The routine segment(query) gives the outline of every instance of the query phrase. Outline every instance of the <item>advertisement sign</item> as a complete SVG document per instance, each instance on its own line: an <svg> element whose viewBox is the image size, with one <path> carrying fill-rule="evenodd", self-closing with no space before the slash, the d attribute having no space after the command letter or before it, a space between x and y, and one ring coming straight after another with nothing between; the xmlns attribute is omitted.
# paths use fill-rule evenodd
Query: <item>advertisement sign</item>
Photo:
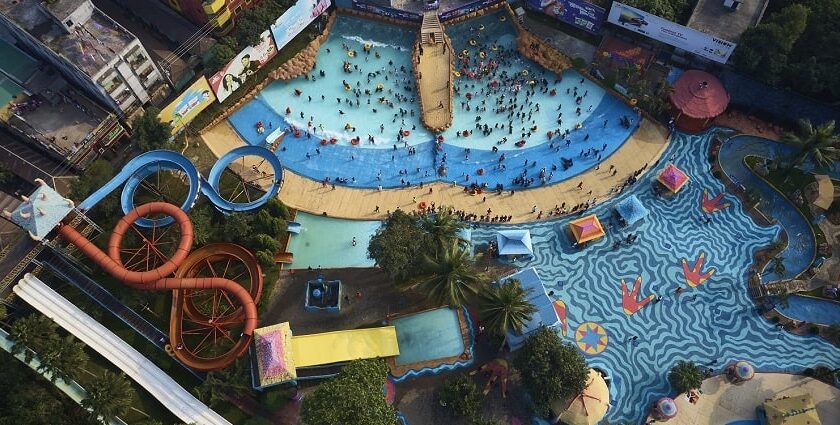
<svg viewBox="0 0 840 425"><path fill-rule="evenodd" d="M500 2L502 0L479 0L442 13L439 16L440 21L445 21L467 14L486 7L493 4Z"/></svg>
<svg viewBox="0 0 840 425"><path fill-rule="evenodd" d="M196 117L199 113L215 101L215 97L206 78L202 76L180 95L160 112L159 119L164 123L168 123L171 129L172 134L180 132L186 124Z"/></svg>
<svg viewBox="0 0 840 425"><path fill-rule="evenodd" d="M530 9L537 10L556 19L584 30L593 33L599 33L602 25L606 18L606 10L584 0L528 0L527 5Z"/></svg>
<svg viewBox="0 0 840 425"><path fill-rule="evenodd" d="M608 18L609 22L627 29L689 52L720 63L726 63L736 47L736 44L672 22L619 2L613 2Z"/></svg>
<svg viewBox="0 0 840 425"><path fill-rule="evenodd" d="M219 103L223 102L231 93L235 91L251 77L270 60L274 57L277 53L271 33L267 30L261 34L261 42L255 46L250 46L244 49L222 69L209 78L209 83Z"/></svg>
<svg viewBox="0 0 840 425"><path fill-rule="evenodd" d="M290 8L273 23L270 27L276 46L277 50L281 49L296 36L307 26L326 10L331 4L330 0L298 0L296 4Z"/></svg>
<svg viewBox="0 0 840 425"><path fill-rule="evenodd" d="M399 10L388 7L371 4L356 0L352 0L353 8L359 10L379 15L396 19L420 22L422 19L421 15L416 13Z"/></svg>

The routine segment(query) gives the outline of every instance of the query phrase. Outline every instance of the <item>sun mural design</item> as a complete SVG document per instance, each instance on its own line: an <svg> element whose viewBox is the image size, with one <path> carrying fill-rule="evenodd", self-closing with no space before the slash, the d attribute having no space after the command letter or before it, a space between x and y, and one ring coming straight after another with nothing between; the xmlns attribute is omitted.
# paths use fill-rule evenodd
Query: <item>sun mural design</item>
<svg viewBox="0 0 840 425"><path fill-rule="evenodd" d="M586 322L579 325L575 333L575 339L578 346L585 354L594 355L601 353L608 345L608 335L606 330L600 324L593 322Z"/></svg>

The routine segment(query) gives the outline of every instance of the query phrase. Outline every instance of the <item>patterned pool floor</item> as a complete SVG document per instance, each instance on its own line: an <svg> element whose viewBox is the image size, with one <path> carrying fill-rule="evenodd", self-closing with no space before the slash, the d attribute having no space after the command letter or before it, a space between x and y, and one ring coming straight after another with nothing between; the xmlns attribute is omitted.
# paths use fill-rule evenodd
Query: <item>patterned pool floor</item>
<svg viewBox="0 0 840 425"><path fill-rule="evenodd" d="M746 290L746 274L754 251L772 242L782 230L778 227L758 227L746 214L741 203L730 195L723 196L732 205L708 215L701 210L704 188L711 197L724 191L723 185L712 176L706 159L711 137L711 132L701 135L676 134L661 162L618 198L593 209L606 226L611 222L612 204L635 193L651 212L642 222L625 228L609 227L607 236L579 250L572 247L567 231L568 219L510 226L480 226L473 231L473 241L478 244L491 240L499 228L525 228L531 231L535 254L531 260L516 262L519 267L535 267L548 288L567 305L568 329L572 331L588 321L600 325L608 336L605 348L585 350L596 354L584 354L590 365L605 369L613 376L612 405L606 419L640 422L653 399L673 392L667 381L667 373L678 360L690 360L718 371L730 361L749 360L761 371L796 371L819 364L840 367L840 350L817 337L800 337L781 331L757 314ZM670 198L656 198L651 189L652 179L671 160L692 178L681 192ZM634 243L613 249L613 243L632 234L639 236ZM564 339L575 344L578 332L568 332ZM622 280L627 284L627 296L622 295ZM594 338L581 335L584 340L597 343Z"/></svg>

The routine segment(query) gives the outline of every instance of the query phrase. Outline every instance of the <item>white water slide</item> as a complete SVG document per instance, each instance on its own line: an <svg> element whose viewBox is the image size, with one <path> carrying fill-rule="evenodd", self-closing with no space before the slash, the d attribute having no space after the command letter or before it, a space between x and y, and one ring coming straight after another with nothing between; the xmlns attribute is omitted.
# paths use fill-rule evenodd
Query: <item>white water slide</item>
<svg viewBox="0 0 840 425"><path fill-rule="evenodd" d="M64 328L115 365L144 388L163 405L183 422L203 425L231 425L228 421L200 401L144 356L117 336L34 276L27 273L13 289L19 297Z"/></svg>

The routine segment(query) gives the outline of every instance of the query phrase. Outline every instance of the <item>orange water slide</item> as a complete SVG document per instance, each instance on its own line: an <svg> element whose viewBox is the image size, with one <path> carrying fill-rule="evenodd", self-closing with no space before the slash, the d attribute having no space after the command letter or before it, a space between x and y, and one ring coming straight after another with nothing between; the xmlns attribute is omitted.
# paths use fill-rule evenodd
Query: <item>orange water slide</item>
<svg viewBox="0 0 840 425"><path fill-rule="evenodd" d="M246 351L253 337L253 332L257 325L257 311L255 298L258 298L261 285L257 285L256 296L232 280L219 277L171 277L187 259L193 243L193 233L192 224L186 213L177 206L162 202L152 202L138 207L122 218L117 224L109 239L107 255L71 226L63 224L58 231L68 242L73 244L84 254L111 275L132 287L145 290L175 290L172 319L170 327L170 343L174 346L180 346L182 340L181 323L184 311L184 290L196 290L213 289L222 291L233 296L241 306L241 311L235 314L235 319L243 324L242 333L233 348L221 355L213 358L203 358L193 355L187 350L175 350L175 355L188 366L198 370L207 371L225 368ZM173 217L181 232L181 238L173 256L163 264L153 269L142 271L129 270L121 262L120 251L123 238L134 222L139 218L156 214L163 214Z"/></svg>

